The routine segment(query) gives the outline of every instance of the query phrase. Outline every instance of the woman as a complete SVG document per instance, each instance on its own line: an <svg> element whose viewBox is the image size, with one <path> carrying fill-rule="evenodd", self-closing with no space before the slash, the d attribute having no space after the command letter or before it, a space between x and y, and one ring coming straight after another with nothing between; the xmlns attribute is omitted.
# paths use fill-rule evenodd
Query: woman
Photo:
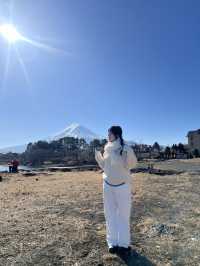
<svg viewBox="0 0 200 266"><path fill-rule="evenodd" d="M106 222L106 229L108 249L110 253L122 253L130 251L130 224L131 202L131 178L130 169L135 167L137 162L136 156L133 150L129 145L124 142L122 135L122 130L120 126L113 126L108 129L108 141L104 147L104 152L102 157L101 151L95 150L95 158L99 165L103 171L103 191L104 211Z"/></svg>

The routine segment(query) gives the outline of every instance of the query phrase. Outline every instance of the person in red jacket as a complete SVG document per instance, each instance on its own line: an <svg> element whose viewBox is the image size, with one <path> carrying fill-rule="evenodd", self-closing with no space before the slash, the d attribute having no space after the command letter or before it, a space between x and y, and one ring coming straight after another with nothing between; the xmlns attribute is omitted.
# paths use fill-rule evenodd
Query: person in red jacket
<svg viewBox="0 0 200 266"><path fill-rule="evenodd" d="M17 159L13 159L15 160L12 160L12 171L13 173L17 173L18 171L19 161Z"/></svg>

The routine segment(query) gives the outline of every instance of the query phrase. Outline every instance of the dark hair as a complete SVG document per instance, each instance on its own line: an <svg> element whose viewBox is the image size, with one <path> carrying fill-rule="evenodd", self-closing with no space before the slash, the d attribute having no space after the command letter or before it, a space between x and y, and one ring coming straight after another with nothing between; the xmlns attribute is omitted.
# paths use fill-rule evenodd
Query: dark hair
<svg viewBox="0 0 200 266"><path fill-rule="evenodd" d="M124 140L122 136L122 128L119 126L112 126L107 130L110 131L116 138L119 137L120 139L120 141L122 148L120 152L121 156L122 154L124 144Z"/></svg>

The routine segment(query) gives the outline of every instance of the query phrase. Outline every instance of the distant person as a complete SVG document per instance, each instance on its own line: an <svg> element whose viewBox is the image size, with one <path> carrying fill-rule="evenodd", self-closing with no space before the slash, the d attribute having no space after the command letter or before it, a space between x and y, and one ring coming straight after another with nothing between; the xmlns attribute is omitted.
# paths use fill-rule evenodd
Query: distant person
<svg viewBox="0 0 200 266"><path fill-rule="evenodd" d="M12 162L10 162L8 163L9 173L12 173Z"/></svg>
<svg viewBox="0 0 200 266"><path fill-rule="evenodd" d="M15 158L12 162L12 171L13 173L17 173L18 171L19 161L16 159Z"/></svg>
<svg viewBox="0 0 200 266"><path fill-rule="evenodd" d="M108 129L108 141L104 147L104 152L102 156L101 152L95 149L95 158L99 165L103 171L103 191L104 211L106 222L106 236L108 247L108 251L111 253L116 253L126 255L128 255L131 249L130 242L130 224L131 202L131 178L130 169L135 167L137 162L137 158L132 148L128 144L124 143L122 135L122 130L120 126L113 126Z"/></svg>

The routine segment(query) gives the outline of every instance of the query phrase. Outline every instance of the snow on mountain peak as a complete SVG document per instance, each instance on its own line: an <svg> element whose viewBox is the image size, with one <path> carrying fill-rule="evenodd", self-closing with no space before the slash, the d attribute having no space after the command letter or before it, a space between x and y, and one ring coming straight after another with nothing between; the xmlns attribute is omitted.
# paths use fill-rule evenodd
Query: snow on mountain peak
<svg viewBox="0 0 200 266"><path fill-rule="evenodd" d="M93 132L89 129L75 122L71 124L62 131L54 136L54 137L51 139L56 140L66 137L83 138L89 143L91 140L96 139L103 139L104 137L97 134Z"/></svg>

